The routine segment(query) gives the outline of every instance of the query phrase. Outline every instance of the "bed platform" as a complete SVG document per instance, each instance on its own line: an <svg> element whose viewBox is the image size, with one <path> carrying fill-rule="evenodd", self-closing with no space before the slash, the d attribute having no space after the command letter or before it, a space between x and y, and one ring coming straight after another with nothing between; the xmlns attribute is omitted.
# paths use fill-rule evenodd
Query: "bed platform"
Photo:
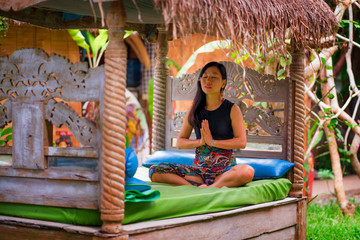
<svg viewBox="0 0 360 240"><path fill-rule="evenodd" d="M269 1L223 1L224 6L189 0L183 5L179 2L168 0L141 1L123 0L92 1L68 0L59 1L43 0L33 0L23 1L13 0L0 3L0 15L44 27L55 29L83 29L108 28L109 42L106 50L104 68L89 69L84 63L71 63L63 57L53 54L49 55L40 49L24 49L15 51L11 56L0 57L0 84L0 125L13 123L13 146L0 147L0 203L25 204L92 210L96 212L102 221L102 226L91 227L2 215L0 219L0 239L90 239L94 240L153 239L306 239L306 200L303 196L304 146L304 48L320 48L322 38L333 35L338 22L330 8L322 1L288 1L285 8L282 4ZM187 31L212 35L222 39L230 39L234 45L251 49L261 43L263 52L289 53L292 57L288 77L279 81L275 76L261 74L251 69L242 69L238 64L225 62L229 77L225 97L239 104L248 127L247 133L248 145L247 149L235 152L238 157L267 158L279 158L295 164L294 168L285 176L291 184L290 192L280 200L209 213L158 220L124 224L126 212L125 196L125 124L126 120L125 99L127 48L123 39L126 30L134 30L149 41L157 43L157 56L154 80L154 107L152 144L153 150L174 150L175 143L185 112L173 113L173 101L192 100L199 71L176 78L170 78L167 62L168 40L184 35ZM80 117L63 101L99 101L102 110L101 131L94 123ZM72 133L86 148L52 148L51 125L67 125ZM274 103L275 109L260 109L255 103ZM285 43L285 32L291 36L291 46ZM192 21L195 15L203 16L202 21ZM285 11L265 11L268 6ZM316 18L315 9L323 18ZM70 13L71 19L67 19L65 15ZM189 17L183 13L191 13Z"/></svg>
<svg viewBox="0 0 360 240"><path fill-rule="evenodd" d="M276 188L255 189L263 181L270 185L279 180L262 180L253 182L242 188L229 189L222 200L216 192L223 194L222 189L199 189L193 186L171 187L166 188L180 193L179 205L192 197L192 191L199 195L190 205L207 198L212 199L203 203L203 208L198 211L183 209L171 214L172 210L178 208L177 204L170 204L160 198L152 204L128 203L123 221L123 230L119 233L106 233L99 227L69 225L68 223L41 221L47 218L26 219L7 211L7 214L19 217L0 216L0 233L4 233L4 239L29 238L38 234L44 238L48 238L53 234L59 239L79 238L79 239L123 237L131 239L185 239L204 239L211 235L218 239L271 239L275 238L288 239L302 239L305 233L306 199L298 196L285 198L287 194L296 195L300 191L294 188L293 170L286 175L289 186L279 195L274 193L283 188L279 184ZM60 94L54 91L46 95L30 96L50 99L41 103L39 109L44 109L43 117L56 124L67 124L83 144L90 144L91 148L56 148L43 145L44 158L40 161L34 157L30 160L26 157L40 146L35 146L25 155L21 147L27 139L18 137L19 132L14 131L14 146L2 148L2 153L7 154L7 162L0 167L0 200L3 202L72 208L97 211L100 205L98 194L101 188L99 177L100 160L97 154L100 150L97 145L100 135L91 122L78 116L64 103L56 102L49 98L57 95L72 101L101 99L101 90L104 84L103 68L89 69L85 66L66 63L69 74L64 74L64 68L53 68L65 61L62 57L55 55L47 56L41 49L24 49L16 51L10 58L2 58L2 74L6 75L11 73L11 66L16 65L20 71L27 68L27 62L34 66L35 61L42 70L54 78L59 85L52 86L55 90L66 84L73 94L67 93ZM251 69L242 69L239 65L232 62L223 62L228 71L228 82L225 97L239 104L248 127L247 131L249 147L244 150L235 152L237 157L276 158L292 161L290 148L292 128L286 123L291 123L290 79L277 80L274 76L260 74ZM191 100L199 70L191 74L187 74L180 78L170 78L167 90L165 129L166 133L165 150L175 150L174 145L185 112L174 112L172 101ZM1 95L9 100L5 101L2 119L13 121L14 128L19 128L15 122L23 112L13 110L14 105L7 102L24 101L24 97L16 98L9 95ZM278 103L282 108L280 117L252 105L255 100L270 103ZM83 82L84 87L77 92L70 87L73 73L82 70L81 78L77 81ZM239 200L244 199L245 203L237 203L224 208L227 199L234 195L238 189ZM42 111L33 113L31 120L22 124L42 125L36 129L45 127L36 118ZM169 212L159 216L150 213L161 209L162 204L167 204ZM167 195L163 188L154 184L154 188L175 201L174 194ZM212 197L198 194L202 191L210 191ZM250 144L258 144L262 149L253 148ZM92 92L92 95L86 95L82 89ZM40 92L42 87L40 83L35 91ZM256 191L250 194L246 190L252 188ZM257 195L262 196L259 202L255 201ZM78 124L72 124L71 119L75 119ZM30 218L33 216L24 214L23 217ZM179 188L192 188L184 191ZM176 235L180 230L182 235ZM95 129L90 132L86 129ZM20 155L11 154L20 152Z"/></svg>
<svg viewBox="0 0 360 240"><path fill-rule="evenodd" d="M282 200L254 205L216 213L212 213L168 219L129 224L123 225L123 235L127 235L129 239L209 239L209 234L217 239L296 239L297 227L300 224L305 224L306 218L302 215L298 218L299 207L306 208L306 203L302 199L288 197ZM7 237L1 239L31 239L31 236L37 237L41 236L44 239L57 237L54 239L95 239L103 237L110 239L119 235L114 235L101 233L100 227L81 226L37 220L6 216L0 216L0 233L6 233ZM277 224L272 224L275 220ZM180 230L182 234L178 235Z"/></svg>

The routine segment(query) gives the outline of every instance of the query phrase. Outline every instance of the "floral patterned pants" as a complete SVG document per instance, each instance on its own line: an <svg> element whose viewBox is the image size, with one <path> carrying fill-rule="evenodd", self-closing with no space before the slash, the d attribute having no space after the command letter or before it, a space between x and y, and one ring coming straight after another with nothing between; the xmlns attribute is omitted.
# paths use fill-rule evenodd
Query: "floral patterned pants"
<svg viewBox="0 0 360 240"><path fill-rule="evenodd" d="M183 178L187 175L200 176L206 185L210 185L214 183L216 177L229 170L236 165L234 155L232 150L227 150L214 147L211 147L207 145L203 145L203 146L196 148L196 155L194 160L192 166L180 164L170 163L165 163L154 165L149 170L150 180L153 173L161 173L159 174L170 173L175 174ZM195 181L185 179L193 185L198 186L202 184Z"/></svg>

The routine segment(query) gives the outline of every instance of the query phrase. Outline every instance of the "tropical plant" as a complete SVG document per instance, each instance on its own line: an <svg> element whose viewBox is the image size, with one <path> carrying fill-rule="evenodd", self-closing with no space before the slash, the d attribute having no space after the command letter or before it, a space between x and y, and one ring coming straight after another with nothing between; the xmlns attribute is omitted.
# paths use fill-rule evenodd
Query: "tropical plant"
<svg viewBox="0 0 360 240"><path fill-rule="evenodd" d="M12 139L12 127L7 127L3 129L0 129L0 146L7 145Z"/></svg>
<svg viewBox="0 0 360 240"><path fill-rule="evenodd" d="M106 49L108 44L108 30L99 29L98 34L96 37L88 31L86 30L82 31L77 29L71 29L73 30L68 30L69 34L79 47L81 47L86 50L90 67L94 68L98 66L102 56ZM126 30L125 32L124 39L131 35L134 31L130 31Z"/></svg>
<svg viewBox="0 0 360 240"><path fill-rule="evenodd" d="M148 110L152 121L153 117L153 103L154 87L154 78L152 78L149 80L148 87Z"/></svg>
<svg viewBox="0 0 360 240"><path fill-rule="evenodd" d="M79 46L86 50L88 57L89 64L91 68L94 68L98 66L101 58L108 44L108 36L107 31L109 30L104 30L100 29L97 37L94 37L89 31L85 30L86 31L74 30L68 30L69 33L72 38L76 43Z"/></svg>
<svg viewBox="0 0 360 240"><path fill-rule="evenodd" d="M2 37L6 36L6 34L8 30L9 26L9 22L7 18L1 17L0 18L0 37Z"/></svg>

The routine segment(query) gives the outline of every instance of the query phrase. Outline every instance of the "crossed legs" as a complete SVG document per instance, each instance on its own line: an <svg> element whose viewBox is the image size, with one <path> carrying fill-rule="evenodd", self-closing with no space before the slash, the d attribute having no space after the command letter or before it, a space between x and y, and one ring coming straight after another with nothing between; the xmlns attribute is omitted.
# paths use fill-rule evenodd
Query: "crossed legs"
<svg viewBox="0 0 360 240"><path fill-rule="evenodd" d="M219 187L220 188L224 186L229 187L237 187L242 186L252 181L252 180L254 176L254 170L251 166L247 165L236 165L229 170L222 174L216 177L214 183L210 185L206 187ZM205 187L207 186L199 186L201 187Z"/></svg>
<svg viewBox="0 0 360 240"><path fill-rule="evenodd" d="M236 165L226 172L216 177L214 183L208 186L204 184L202 178L198 175L186 175L185 178L172 173L156 173L156 172L152 174L151 179L154 182L165 183L176 186L185 185L191 185L187 180L195 181L202 184L200 187L216 187L220 188L224 186L229 187L237 187L242 186L252 181L254 174L254 170L251 166L247 165Z"/></svg>
<svg viewBox="0 0 360 240"><path fill-rule="evenodd" d="M174 186L187 185L191 185L191 184L188 180L194 181L199 183L202 184L204 183L202 179L199 175L185 175L185 177L182 177L178 175L171 173L156 173L156 172L152 174L151 179L153 182L166 183Z"/></svg>

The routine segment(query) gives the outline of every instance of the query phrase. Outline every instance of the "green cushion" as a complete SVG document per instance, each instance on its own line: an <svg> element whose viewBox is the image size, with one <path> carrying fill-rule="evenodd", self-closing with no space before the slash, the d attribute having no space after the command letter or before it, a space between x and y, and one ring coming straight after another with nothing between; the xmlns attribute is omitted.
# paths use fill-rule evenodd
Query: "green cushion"
<svg viewBox="0 0 360 240"><path fill-rule="evenodd" d="M174 187L165 184L153 183L151 185L152 189L160 190L160 197L156 201L139 203L127 203L125 209L125 215L124 224L129 223L152 220L156 220L204 213L215 212L233 209L244 206L278 200L285 198L290 190L291 182L287 179L281 178L276 180L268 179L250 182L245 187L231 188L224 187L222 188L200 188L191 185Z"/></svg>
<svg viewBox="0 0 360 240"><path fill-rule="evenodd" d="M126 202L125 207L125 215L124 224L144 221L170 218L198 214L228 210L244 206L278 200L285 198L290 190L291 182L287 179L280 178L275 180L266 179L252 182L243 187L235 188L200 188L193 186L181 186L175 187L164 184L152 183L150 184L153 190L160 192L160 196L156 201L140 202ZM98 211L94 210L77 209L54 207L7 203L0 203L0 214L14 216L52 221L81 225L101 225L100 215Z"/></svg>
<svg viewBox="0 0 360 240"><path fill-rule="evenodd" d="M19 217L57 222L70 224L81 225L101 225L100 215L99 211L95 210L81 209L68 208L45 206L25 204L6 203L0 202L0 214L5 215Z"/></svg>

